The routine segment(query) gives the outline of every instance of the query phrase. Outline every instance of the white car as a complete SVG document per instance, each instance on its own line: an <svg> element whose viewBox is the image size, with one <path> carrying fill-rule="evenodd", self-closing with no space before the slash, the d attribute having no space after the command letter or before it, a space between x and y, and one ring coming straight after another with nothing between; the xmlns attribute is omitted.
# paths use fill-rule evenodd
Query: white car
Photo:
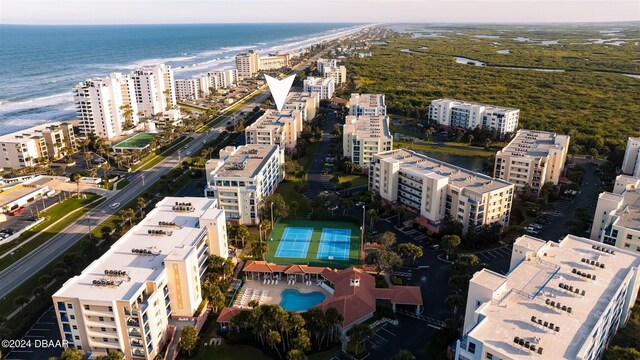
<svg viewBox="0 0 640 360"><path fill-rule="evenodd" d="M191 155L191 151L187 151L186 153L187 157L189 155Z"/></svg>
<svg viewBox="0 0 640 360"><path fill-rule="evenodd" d="M186 149L190 146L186 145L182 148Z"/></svg>
<svg viewBox="0 0 640 360"><path fill-rule="evenodd" d="M110 207L111 209L115 209L119 208L121 204L118 202L111 204Z"/></svg>

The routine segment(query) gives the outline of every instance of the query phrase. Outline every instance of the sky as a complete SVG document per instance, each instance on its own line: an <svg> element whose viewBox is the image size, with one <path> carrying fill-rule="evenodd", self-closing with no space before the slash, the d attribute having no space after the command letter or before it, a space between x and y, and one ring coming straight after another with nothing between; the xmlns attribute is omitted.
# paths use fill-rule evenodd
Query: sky
<svg viewBox="0 0 640 360"><path fill-rule="evenodd" d="M298 22L386 22L483 23L554 22L589 22L640 21L640 0L502 0L498 1L484 0L274 0L0 0L0 23L7 24L163 24L186 23L275 23Z"/></svg>

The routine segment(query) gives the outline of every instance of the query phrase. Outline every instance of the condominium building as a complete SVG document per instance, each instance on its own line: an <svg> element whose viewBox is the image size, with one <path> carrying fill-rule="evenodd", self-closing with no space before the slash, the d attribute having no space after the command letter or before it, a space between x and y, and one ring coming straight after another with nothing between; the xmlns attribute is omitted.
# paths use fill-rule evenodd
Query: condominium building
<svg viewBox="0 0 640 360"><path fill-rule="evenodd" d="M319 58L316 62L318 72L322 74L324 73L326 68L333 68L337 67L337 60L335 59L330 59Z"/></svg>
<svg viewBox="0 0 640 360"><path fill-rule="evenodd" d="M176 93L174 83L173 71L170 66L164 64L160 64L155 66L136 70L131 73L131 77L133 81L135 90L135 94L138 110L144 117L150 117L170 109L176 106Z"/></svg>
<svg viewBox="0 0 640 360"><path fill-rule="evenodd" d="M190 79L179 79L175 80L175 85L176 95L177 99L181 99L192 100L198 99L204 96L204 94L202 90L202 86L208 85L203 83L201 78L192 78Z"/></svg>
<svg viewBox="0 0 640 360"><path fill-rule="evenodd" d="M300 112L300 116L303 123L311 120L314 118L319 107L319 97L317 93L305 92L299 92L291 91L287 97L282 111L294 111L296 110Z"/></svg>
<svg viewBox="0 0 640 360"><path fill-rule="evenodd" d="M227 258L228 250L224 210L217 208L215 199L168 197L158 203L155 208L139 223L118 240L107 252L76 276L67 281L52 297L61 336L69 345L95 357L114 352L122 353L125 359L154 359L170 339L168 318L191 317L201 303L201 282L208 265L208 257L213 254Z"/></svg>
<svg viewBox="0 0 640 360"><path fill-rule="evenodd" d="M440 125L451 127L456 127L466 129L473 129L477 127L481 127L495 130L500 134L504 134L516 131L518 126L519 110L514 108L496 106L450 99L438 99L432 101L429 107L428 116L429 120L435 122Z"/></svg>
<svg viewBox="0 0 640 360"><path fill-rule="evenodd" d="M604 192L599 195L591 231L591 238L609 245L635 252L640 252L640 178L623 175L617 177L613 192Z"/></svg>
<svg viewBox="0 0 640 360"><path fill-rule="evenodd" d="M416 214L416 221L433 231L439 231L444 224L444 220L448 216L462 223L465 233L471 225L476 227L487 224L498 223L503 226L508 225L514 189L514 185L503 180L497 179L437 160L416 152L404 149L398 149L374 155L369 169L369 190L374 194L379 194L383 201L402 206Z"/></svg>
<svg viewBox="0 0 640 360"><path fill-rule="evenodd" d="M564 167L569 146L570 136L541 131L520 129L509 144L497 153L495 158L494 177L509 181L515 185L517 191L523 191L528 184L537 195L545 183L550 182L557 186Z"/></svg>
<svg viewBox="0 0 640 360"><path fill-rule="evenodd" d="M385 101L385 94L366 94L352 93L349 102L349 115L356 116L364 115L369 116L387 116Z"/></svg>
<svg viewBox="0 0 640 360"><path fill-rule="evenodd" d="M568 234L560 243L524 236L517 239L513 246L510 269L506 276L484 268L470 279L462 338L456 342L455 360L563 359L590 360L600 359L617 329L625 326L636 300L640 282L639 272L640 257L636 254L605 245L591 240Z"/></svg>
<svg viewBox="0 0 640 360"><path fill-rule="evenodd" d="M291 150L295 148L298 136L302 130L302 117L300 111L296 110L288 110L278 111L269 109L252 124L245 128L245 132L246 144L273 145L278 145L285 149Z"/></svg>
<svg viewBox="0 0 640 360"><path fill-rule="evenodd" d="M303 84L305 92L310 92L317 93L320 100L332 98L335 90L335 83L333 78L321 78L309 77L304 80Z"/></svg>
<svg viewBox="0 0 640 360"><path fill-rule="evenodd" d="M622 171L624 174L631 175L636 177L640 177L640 137L629 137L628 140L622 166Z"/></svg>
<svg viewBox="0 0 640 360"><path fill-rule="evenodd" d="M57 122L39 125L12 133L0 136L0 168L10 168L15 169L35 165L38 159L45 159L54 160L73 152L77 149L76 140L71 123L61 123Z"/></svg>
<svg viewBox="0 0 640 360"><path fill-rule="evenodd" d="M266 71L271 70L275 70L283 68L286 68L290 66L290 58L289 54L279 54L277 55L271 55L264 57L259 57L259 70Z"/></svg>
<svg viewBox="0 0 640 360"><path fill-rule="evenodd" d="M247 52L236 55L236 68L238 72L238 77L241 79L246 79L254 77L258 73L260 69L259 56L257 51L253 50L250 50Z"/></svg>
<svg viewBox="0 0 640 360"><path fill-rule="evenodd" d="M207 73L207 77L209 78L209 86L217 90L223 88L228 88L237 85L238 81L238 69L226 69Z"/></svg>
<svg viewBox="0 0 640 360"><path fill-rule="evenodd" d="M77 115L80 121L80 132L84 135L93 134L108 139L121 135L126 128L135 126L138 122L138 109L135 94L134 83L130 76L112 72L109 77L83 81L74 87L73 92Z"/></svg>
<svg viewBox="0 0 640 360"><path fill-rule="evenodd" d="M393 140L391 133L389 131L389 116L375 116L363 115L358 117L349 115L345 119L345 124L343 127L343 156L351 158L352 162L365 169L368 169L374 155L381 152L392 150Z"/></svg>
<svg viewBox="0 0 640 360"><path fill-rule="evenodd" d="M284 153L283 148L277 145L258 145L253 144L238 147L228 146L220 151L218 159L209 160L205 165L207 184L205 191L205 197L218 199L219 208L224 208L228 220L234 221L245 224L259 224L260 217L259 209L263 198L272 195L280 182L284 179Z"/></svg>

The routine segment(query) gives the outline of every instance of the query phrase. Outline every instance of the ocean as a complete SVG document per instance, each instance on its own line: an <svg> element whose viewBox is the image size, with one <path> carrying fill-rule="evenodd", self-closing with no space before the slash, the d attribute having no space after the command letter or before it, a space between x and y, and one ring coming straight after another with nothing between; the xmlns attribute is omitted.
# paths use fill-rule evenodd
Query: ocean
<svg viewBox="0 0 640 360"><path fill-rule="evenodd" d="M250 49L256 49L261 52L290 51L356 31L362 25L348 24L196 24L190 25L135 25L103 26L40 26L0 25L0 135L50 121L73 120L75 116L71 91L74 85L88 78L101 77L113 72L128 72L136 68L163 62L173 66L175 79L187 78L213 70L235 67L235 54Z"/></svg>

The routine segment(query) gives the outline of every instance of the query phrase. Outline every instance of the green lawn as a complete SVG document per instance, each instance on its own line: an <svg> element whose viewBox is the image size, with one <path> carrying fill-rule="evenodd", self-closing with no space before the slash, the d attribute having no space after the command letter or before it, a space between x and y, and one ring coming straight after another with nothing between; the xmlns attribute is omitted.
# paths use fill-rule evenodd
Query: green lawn
<svg viewBox="0 0 640 360"><path fill-rule="evenodd" d="M404 148L420 152L433 153L446 153L460 156L479 157L488 157L493 155L496 153L489 150L485 150L480 148L457 143L445 143L444 145L437 143L430 143L418 142L414 143L401 141L394 141L393 148Z"/></svg>
<svg viewBox="0 0 640 360"><path fill-rule="evenodd" d="M310 205L307 199L299 192L295 189L295 185L300 181L287 181L279 184L276 190L276 193L281 194L286 204L291 204L292 201L296 201L298 203L299 207L295 214L292 211L288 216L296 218L301 218L305 217L310 213L311 209Z"/></svg>
<svg viewBox="0 0 640 360"><path fill-rule="evenodd" d="M158 155L152 155L148 158L143 159L137 166L132 169L133 171L142 170L148 170L150 169L162 161L186 143L192 140L190 136L177 143Z"/></svg>
<svg viewBox="0 0 640 360"><path fill-rule="evenodd" d="M277 264L307 264L317 266L326 266L336 268L344 268L359 263L360 235L360 229L358 225L349 222L306 220L281 220L276 225L273 230L271 236L273 240L269 242L269 251L265 257L266 260ZM351 238L349 256L349 260L335 260L317 259L317 254L319 247L323 228L328 228L347 229L351 230ZM313 231L306 258L295 258L277 257L275 256L282 236L287 226L292 227L312 227Z"/></svg>
<svg viewBox="0 0 640 360"><path fill-rule="evenodd" d="M102 197L95 194L86 194L86 198L82 199L74 198L70 198L60 203L55 205L40 215L46 219L36 226L21 234L16 240L2 246L1 250L3 253L30 237L39 234L26 244L13 252L13 255L4 257L0 259L0 270L4 269L50 239L88 211L100 203L103 199L88 206L88 204ZM40 231L59 220L60 221L44 232ZM86 207L73 213L73 211L86 205Z"/></svg>
<svg viewBox="0 0 640 360"><path fill-rule="evenodd" d="M233 345L225 344L220 346L200 346L200 351L191 359L198 360L208 360L212 359L219 360L235 360L240 359L263 360L267 360L271 359L258 349L254 347L246 345Z"/></svg>
<svg viewBox="0 0 640 360"><path fill-rule="evenodd" d="M339 183L349 182L351 183L351 187L356 187L366 185L368 184L368 176L364 175L341 175L343 176L339 176Z"/></svg>
<svg viewBox="0 0 640 360"><path fill-rule="evenodd" d="M157 136L157 134L149 133L139 133L134 136L119 143L113 146L115 148L137 148L141 149L147 146L151 141L153 139Z"/></svg>

